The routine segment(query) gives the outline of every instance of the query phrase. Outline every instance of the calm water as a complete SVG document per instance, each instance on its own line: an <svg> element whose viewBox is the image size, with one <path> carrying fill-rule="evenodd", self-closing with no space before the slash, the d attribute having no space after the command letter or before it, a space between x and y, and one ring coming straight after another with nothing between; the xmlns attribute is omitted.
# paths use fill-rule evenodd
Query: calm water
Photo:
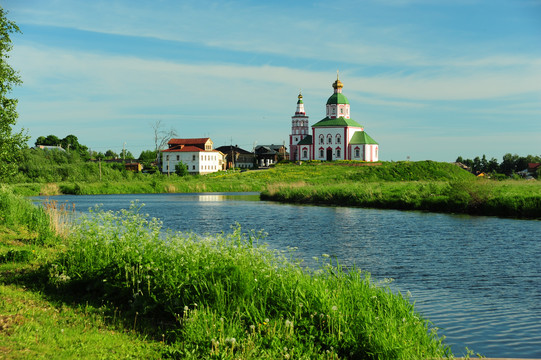
<svg viewBox="0 0 541 360"><path fill-rule="evenodd" d="M224 194L149 194L136 195L63 196L55 198L61 202L75 203L78 210L84 211L96 204L102 204L104 210L117 210L128 207L131 201L136 199L145 204L144 211L163 220L165 229L203 233L227 232L237 222L246 230L253 229L266 231L268 235L265 241L273 248L298 247L297 255L309 264L313 264L312 258L327 254L334 256L344 265L353 265L370 272L375 279L394 278L393 287L404 293L410 292L418 310L439 328L456 355L462 355L466 346L488 357L541 358L541 222L479 217L384 210L288 205L259 201L258 195Z"/></svg>

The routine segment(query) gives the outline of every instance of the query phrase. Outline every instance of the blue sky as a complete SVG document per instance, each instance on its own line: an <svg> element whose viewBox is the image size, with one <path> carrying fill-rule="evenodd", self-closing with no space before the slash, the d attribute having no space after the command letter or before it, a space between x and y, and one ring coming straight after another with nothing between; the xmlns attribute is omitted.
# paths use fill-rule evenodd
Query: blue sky
<svg viewBox="0 0 541 360"><path fill-rule="evenodd" d="M53 134L61 138L72 133L94 151L121 150L123 145L137 157L142 150L154 148L152 125L159 119L166 129L174 128L180 137L211 137L216 146L235 144L250 150L254 144L287 144L298 93L301 89L311 125L324 117L326 100L331 95L337 69L351 105L351 115L380 145L380 160L421 160L454 161L458 155L471 158L483 154L500 160L505 153L541 155L541 0L457 0L446 2L434 0L296 1L264 1L92 0L3 0L1 4L23 32L13 36L14 47L9 62L21 75L24 84L12 93L19 101L18 127L27 129L33 143L38 136Z"/></svg>

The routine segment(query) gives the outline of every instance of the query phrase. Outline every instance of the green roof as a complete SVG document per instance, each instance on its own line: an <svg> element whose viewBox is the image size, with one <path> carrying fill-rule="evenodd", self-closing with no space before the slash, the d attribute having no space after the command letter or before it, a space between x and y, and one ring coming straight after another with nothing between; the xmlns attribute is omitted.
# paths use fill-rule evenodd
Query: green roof
<svg viewBox="0 0 541 360"><path fill-rule="evenodd" d="M327 102L327 105L336 104L349 104L349 102L347 98L341 93L334 93L334 94L330 96Z"/></svg>
<svg viewBox="0 0 541 360"><path fill-rule="evenodd" d="M333 118L326 117L315 124L311 126L314 127L340 127L344 126L363 127L353 119L347 119L343 117Z"/></svg>
<svg viewBox="0 0 541 360"><path fill-rule="evenodd" d="M312 143L312 135L308 135L300 141L297 145L311 145Z"/></svg>
<svg viewBox="0 0 541 360"><path fill-rule="evenodd" d="M354 145L375 144L379 144L366 133L367 132L361 131L356 131L350 141L350 145Z"/></svg>

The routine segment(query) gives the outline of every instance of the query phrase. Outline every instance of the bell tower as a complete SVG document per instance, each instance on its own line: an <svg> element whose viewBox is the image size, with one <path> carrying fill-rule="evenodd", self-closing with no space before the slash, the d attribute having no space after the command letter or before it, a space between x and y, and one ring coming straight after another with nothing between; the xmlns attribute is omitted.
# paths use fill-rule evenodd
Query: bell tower
<svg viewBox="0 0 541 360"><path fill-rule="evenodd" d="M295 114L292 118L292 128L290 136L290 144L289 148L290 154L290 160L295 161L300 160L300 156L297 144L307 136L309 135L308 117L305 112L302 93L299 93L298 98Z"/></svg>

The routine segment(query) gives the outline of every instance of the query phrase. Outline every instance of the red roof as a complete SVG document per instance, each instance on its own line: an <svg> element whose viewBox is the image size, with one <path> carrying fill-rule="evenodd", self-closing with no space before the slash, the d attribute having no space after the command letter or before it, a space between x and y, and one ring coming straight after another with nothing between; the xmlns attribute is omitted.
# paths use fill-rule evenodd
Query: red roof
<svg viewBox="0 0 541 360"><path fill-rule="evenodd" d="M196 146L183 146L181 147L176 147L164 150L161 151L163 152L204 152L205 150L200 148ZM213 152L217 152L219 151L213 150L209 150Z"/></svg>
<svg viewBox="0 0 541 360"><path fill-rule="evenodd" d="M528 166L528 168L533 170L538 168L539 166L540 168L541 163L529 163Z"/></svg>
<svg viewBox="0 0 541 360"><path fill-rule="evenodd" d="M210 138L194 138L190 139L170 139L168 143L170 145L202 145L208 143L206 142L210 140Z"/></svg>

